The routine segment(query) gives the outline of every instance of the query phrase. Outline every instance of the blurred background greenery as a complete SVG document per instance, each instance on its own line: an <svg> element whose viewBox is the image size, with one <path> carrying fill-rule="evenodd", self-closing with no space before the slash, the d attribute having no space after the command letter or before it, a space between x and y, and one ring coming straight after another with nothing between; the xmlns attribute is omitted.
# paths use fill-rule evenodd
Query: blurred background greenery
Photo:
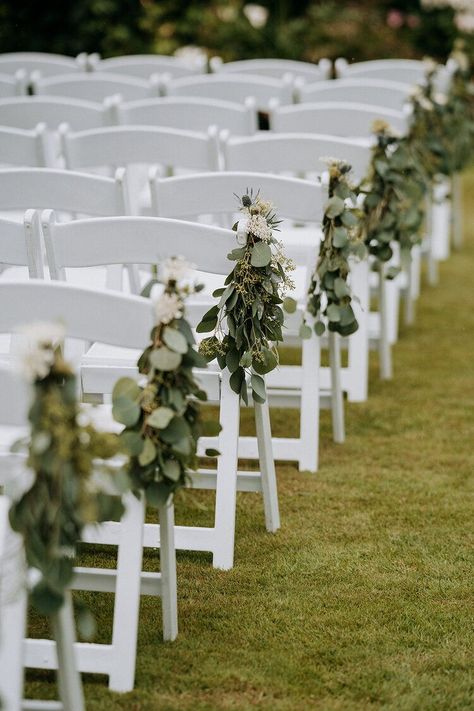
<svg viewBox="0 0 474 711"><path fill-rule="evenodd" d="M226 60L257 57L277 57L315 61L322 57L344 56L352 61L385 57L421 57L428 55L444 61L458 32L453 9L446 7L425 8L420 0L259 0L258 4L246 3L241 0L77 0L73 2L56 0L40 3L35 0L0 0L0 52L21 51L44 51L73 55L82 52L98 52L105 56L140 53L172 54L181 47L192 45L204 48L209 55L219 54ZM474 43L472 34L467 37L472 55Z"/></svg>

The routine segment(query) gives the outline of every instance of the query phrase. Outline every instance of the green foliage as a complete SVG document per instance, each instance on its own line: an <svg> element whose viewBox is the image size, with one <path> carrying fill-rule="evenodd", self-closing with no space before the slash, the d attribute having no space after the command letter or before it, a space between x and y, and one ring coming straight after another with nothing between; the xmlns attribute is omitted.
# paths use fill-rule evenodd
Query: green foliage
<svg viewBox="0 0 474 711"><path fill-rule="evenodd" d="M188 472L197 468L197 442L204 430L198 400L206 400L206 395L193 377L193 367L206 367L206 362L194 348L194 338L190 327L184 317L184 296L189 290L180 288L175 278L170 278L160 299L175 310L165 320L157 323L152 330L150 337L151 342L139 358L138 365L139 372L147 378L146 384L140 385L132 378L121 378L115 385L112 396L113 414L116 420L126 426L120 435L122 448L130 456L129 471L134 491L144 491L148 502L153 505L165 503L171 494L187 483ZM218 433L220 426L215 422L214 434ZM160 307L160 300L154 305L158 314ZM217 456L218 452L214 450L206 456Z"/></svg>
<svg viewBox="0 0 474 711"><path fill-rule="evenodd" d="M197 329L199 333L214 332L212 336L202 339L199 349L208 361L217 359L220 366L229 370L231 388L248 403L246 373L251 376L250 383L254 400L262 403L265 399L264 382L251 372L263 375L274 369L279 362L275 344L283 340L282 328L285 316L281 307L286 290L294 286L287 272L294 270L294 264L283 255L281 243L276 240L272 233L278 224L272 205L260 198L259 193L254 197L252 191L242 197L240 208L245 218L234 226L240 246L229 254L228 258L236 264L226 279L224 288L216 290L213 295L220 300L203 317Z"/></svg>
<svg viewBox="0 0 474 711"><path fill-rule="evenodd" d="M307 311L315 318L314 331L319 336L323 334L326 327L322 318L326 317L329 330L347 336L356 331L358 325L352 306L352 297L348 283L349 267L349 258L353 255L362 259L366 253L365 247L358 234L359 210L355 208L357 197L357 191L350 183L348 177L352 167L342 161L332 161L329 166L329 198L326 204L323 222L323 239L316 267L313 273L308 291ZM300 331L301 337L309 337L311 331L305 322Z"/></svg>
<svg viewBox="0 0 474 711"><path fill-rule="evenodd" d="M55 613L63 603L65 591L71 583L76 552L85 525L121 517L123 509L120 496L127 483L119 473L113 474L104 461L100 466L94 459L106 460L119 452L119 441L116 435L97 431L91 424L80 424L80 412L76 392L76 379L70 368L63 360L59 348L55 348L53 361L47 375L34 381L34 398L29 414L31 429L29 444L28 466L34 473L34 480L30 488L10 508L10 521L13 529L23 536L28 566L41 573L31 592L32 602L38 611L47 615ZM116 492L115 496L109 493L111 485Z"/></svg>
<svg viewBox="0 0 474 711"><path fill-rule="evenodd" d="M402 251L410 252L413 246L420 243L425 214L425 196L429 185L416 160L409 138L394 135L387 123L378 121L374 127L377 142L373 149L371 166L369 174L361 189L366 195L363 206L364 216L361 225L361 234L370 252L379 262L388 262L393 256L392 243L398 242Z"/></svg>

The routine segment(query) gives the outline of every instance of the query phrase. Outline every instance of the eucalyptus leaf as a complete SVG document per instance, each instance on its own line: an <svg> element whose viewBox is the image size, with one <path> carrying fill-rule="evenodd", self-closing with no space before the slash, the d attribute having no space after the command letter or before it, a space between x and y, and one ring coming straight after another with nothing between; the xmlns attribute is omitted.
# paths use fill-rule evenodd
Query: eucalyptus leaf
<svg viewBox="0 0 474 711"><path fill-rule="evenodd" d="M147 425L157 429L165 429L169 424L173 418L176 414L176 412L170 408L166 407L158 407L147 417L146 422Z"/></svg>
<svg viewBox="0 0 474 711"><path fill-rule="evenodd" d="M152 440L148 437L144 439L144 443L143 448L141 452L138 457L138 460L141 466L146 466L154 460L156 456L156 448Z"/></svg>
<svg viewBox="0 0 474 711"><path fill-rule="evenodd" d="M187 353L188 347L188 343L186 337L178 330L172 327L168 326L164 329L162 338L167 347L171 350L177 353L182 354Z"/></svg>
<svg viewBox="0 0 474 711"><path fill-rule="evenodd" d="M264 267L271 263L272 253L269 244L260 241L253 246L251 258L251 265L255 267Z"/></svg>
<svg viewBox="0 0 474 711"><path fill-rule="evenodd" d="M164 346L160 346L162 347L154 349L150 355L150 362L153 367L160 371L168 371L175 370L180 364L182 360L181 354L175 352Z"/></svg>

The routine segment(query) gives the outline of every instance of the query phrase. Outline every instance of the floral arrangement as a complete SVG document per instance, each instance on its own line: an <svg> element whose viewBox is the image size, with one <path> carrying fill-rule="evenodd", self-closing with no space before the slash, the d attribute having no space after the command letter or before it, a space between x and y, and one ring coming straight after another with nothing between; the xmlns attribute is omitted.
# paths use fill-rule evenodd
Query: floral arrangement
<svg viewBox="0 0 474 711"><path fill-rule="evenodd" d="M209 362L216 358L221 368L229 369L231 388L248 404L248 399L246 375L249 374L253 400L259 403L265 402L265 386L262 376L275 368L278 364L277 343L283 341L282 330L285 316L281 307L287 291L295 287L289 273L295 269L294 263L284 255L281 243L273 235L279 224L272 205L261 197L259 193L248 192L239 199L240 209L244 217L234 225L238 246L227 257L236 264L226 279L224 287L214 291L213 296L220 299L204 316L197 328L198 333L214 332L212 336L204 338L199 347L200 352Z"/></svg>
<svg viewBox="0 0 474 711"><path fill-rule="evenodd" d="M28 440L16 443L13 450L20 451L27 443L28 451L27 465L34 474L31 486L10 508L10 521L13 529L23 536L28 566L35 571L35 581L31 593L33 605L43 614L54 614L63 604L65 592L72 579L75 553L83 529L87 524L100 522L121 516L123 510L120 495L127 488L128 480L120 469L108 467L106 462L120 451L117 435L97 431L81 410L77 398L76 378L71 368L62 357L61 349L64 333L59 325L52 323L36 323L24 329L19 359L23 374L32 385L34 394L29 416L31 431ZM84 630L85 619L83 615L79 620Z"/></svg>
<svg viewBox="0 0 474 711"><path fill-rule="evenodd" d="M395 135L386 122L379 120L374 123L374 132L377 140L373 151L370 172L360 189L365 195L363 206L363 219L361 223L361 235L365 241L369 251L380 263L389 261L393 255L392 242L398 242L402 251L411 252L412 247L421 241L421 232L425 215L425 204L424 199L427 189L425 175L421 172L410 148L409 139ZM387 277L394 277L398 271L396 267L387 271Z"/></svg>
<svg viewBox="0 0 474 711"><path fill-rule="evenodd" d="M351 166L345 162L329 158L329 198L326 204L323 222L323 238L317 263L312 275L308 293L307 310L315 320L314 329L317 335L322 335L327 327L321 317L326 316L329 330L347 336L356 331L358 324L351 304L352 298L348 282L350 256L354 255L359 258L365 258L366 250L358 230L360 210L356 207L358 190L351 183L349 178ZM312 334L309 326L304 322L299 333L303 337L308 337Z"/></svg>
<svg viewBox="0 0 474 711"><path fill-rule="evenodd" d="M120 436L121 446L130 457L128 469L134 491L144 491L148 502L153 505L164 504L173 492L187 483L187 471L197 468L197 442L200 434L217 434L221 428L216 422L202 422L197 400L206 400L206 394L194 379L193 367L206 367L206 360L195 350L193 333L185 317L185 298L201 288L187 283L192 267L181 257L167 259L162 268L161 291L157 297L152 293L155 323L150 335L150 343L138 359L138 369L143 378L142 384L131 378L122 378L117 381L112 396L114 419L125 426ZM217 456L217 450L206 450L206 456Z"/></svg>

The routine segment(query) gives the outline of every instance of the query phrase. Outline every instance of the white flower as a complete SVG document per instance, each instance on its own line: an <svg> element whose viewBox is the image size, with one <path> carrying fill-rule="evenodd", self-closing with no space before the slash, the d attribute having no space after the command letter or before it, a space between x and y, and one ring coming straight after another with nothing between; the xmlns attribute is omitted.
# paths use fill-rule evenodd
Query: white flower
<svg viewBox="0 0 474 711"><path fill-rule="evenodd" d="M186 280L190 278L192 270L196 268L182 256L175 256L165 260L162 266L161 272L162 280L166 283L171 280L175 281L178 283Z"/></svg>
<svg viewBox="0 0 474 711"><path fill-rule="evenodd" d="M430 100L426 97L422 95L417 98L419 104L424 110L429 111L433 111L434 106L431 100Z"/></svg>
<svg viewBox="0 0 474 711"><path fill-rule="evenodd" d="M178 48L173 55L178 58L191 65L204 63L207 58L206 52L201 48L194 45L189 45Z"/></svg>
<svg viewBox="0 0 474 711"><path fill-rule="evenodd" d="M18 369L26 380L31 383L43 379L48 375L55 358L54 351L64 338L64 329L59 323L43 322L36 322L19 329L19 338L15 346Z"/></svg>
<svg viewBox="0 0 474 711"><path fill-rule="evenodd" d="M425 69L426 74L431 74L435 72L437 70L438 66L436 62L431 58L426 56L423 60L423 64Z"/></svg>
<svg viewBox="0 0 474 711"><path fill-rule="evenodd" d="M272 230L268 225L267 221L263 215L258 214L251 216L248 222L248 232L257 237L263 241L268 242L271 240L272 234Z"/></svg>
<svg viewBox="0 0 474 711"><path fill-rule="evenodd" d="M465 11L457 14L455 20L457 28L462 32L469 33L474 33L474 12ZM463 70L466 71L467 67ZM467 58L466 60L466 66L467 64Z"/></svg>
<svg viewBox="0 0 474 711"><path fill-rule="evenodd" d="M159 323L167 324L174 320L183 316L183 304L180 298L175 294L170 294L163 292L160 297L153 302L156 322Z"/></svg>
<svg viewBox="0 0 474 711"><path fill-rule="evenodd" d="M237 226L236 238L237 242L240 246L245 246L247 243L249 228L249 220L245 218L238 221Z"/></svg>
<svg viewBox="0 0 474 711"><path fill-rule="evenodd" d="M244 5L243 12L249 22L254 28L258 29L264 26L268 19L269 12L267 8L261 5L252 3Z"/></svg>
<svg viewBox="0 0 474 711"><path fill-rule="evenodd" d="M439 92L435 94L434 99L437 104L441 106L443 106L447 104L448 100L447 95L441 92Z"/></svg>

